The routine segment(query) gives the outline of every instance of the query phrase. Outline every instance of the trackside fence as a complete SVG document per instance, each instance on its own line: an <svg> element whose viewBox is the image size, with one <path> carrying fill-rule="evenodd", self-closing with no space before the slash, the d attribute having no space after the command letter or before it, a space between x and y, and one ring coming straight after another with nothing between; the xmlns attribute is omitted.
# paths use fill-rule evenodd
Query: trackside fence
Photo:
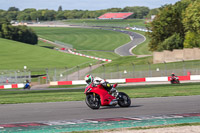
<svg viewBox="0 0 200 133"><path fill-rule="evenodd" d="M83 80L85 75L87 74L91 74L95 77L97 76L106 79L115 79L134 78L155 77L159 77L170 76L172 72L173 73L174 73L178 76L182 76L187 75L188 71L189 72L193 75L200 75L200 61L196 61L186 62L182 61L184 62L168 63L157 64L135 65L134 63L123 66L111 66L100 64L96 68L95 66L91 64L87 66L82 67L78 66L71 68L66 67L64 68L56 68L46 69L48 68L40 69L33 69L25 71L24 70L18 71L20 70L13 71L15 70L5 71L0 70L0 85L7 84L11 84L24 83L27 79L33 83L38 84L46 84L52 81L66 81Z"/></svg>
<svg viewBox="0 0 200 133"><path fill-rule="evenodd" d="M95 77L97 76L106 79L113 79L132 78L136 78L153 77L157 77L170 76L172 72L173 73L174 73L178 76L182 76L187 75L187 72L189 72L193 75L200 75L200 61L196 61L198 62L186 62L168 63L156 64L136 65L132 64L134 63L124 66L117 66L119 65L113 66L101 65L97 68L96 69L91 65L87 66L89 67L83 71L82 70L82 69L77 66L72 69L50 69L48 73L52 73L49 76L50 81L67 81L78 80L82 80L86 74L90 74L94 76Z"/></svg>
<svg viewBox="0 0 200 133"><path fill-rule="evenodd" d="M0 85L10 84L25 83L27 79L28 80L31 82L31 71L27 71L23 70L19 71L21 70L0 70Z"/></svg>

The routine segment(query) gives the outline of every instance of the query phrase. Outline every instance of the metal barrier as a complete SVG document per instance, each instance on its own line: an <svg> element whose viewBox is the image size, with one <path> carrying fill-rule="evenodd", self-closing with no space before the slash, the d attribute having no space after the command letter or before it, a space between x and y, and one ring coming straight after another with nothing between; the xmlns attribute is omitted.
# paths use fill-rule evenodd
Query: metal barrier
<svg viewBox="0 0 200 133"><path fill-rule="evenodd" d="M156 64L136 65L132 64L124 66L117 66L119 65L114 66L98 65L99 66L91 65L90 65L86 68L82 69L78 66L70 69L49 69L49 77L50 81L64 81L79 80L84 79L85 74L91 74L95 77L97 76L106 79L111 79L132 78L136 78L153 77L171 76L171 73L175 73L177 75L187 75L187 71L194 75L200 75L200 61L197 62L184 62L170 63Z"/></svg>
<svg viewBox="0 0 200 133"><path fill-rule="evenodd" d="M134 63L124 66L109 66L102 64L93 65L88 63L83 65L72 67L74 68L66 68L68 67L63 68L41 69L35 69L24 71L25 70L19 71L20 70L13 71L15 70L0 71L0 83L1 85L6 84L11 84L24 83L27 79L31 82L37 84L47 84L51 81L66 81L83 80L85 75L87 74L91 74L95 77L100 77L106 79L112 79L133 78L155 77L171 76L171 73L175 73L178 77L179 75L183 76L188 74L186 73L189 72L193 75L200 75L200 61L195 61L197 62L191 61L193 62L180 62L172 63L154 64L138 65L132 64Z"/></svg>
<svg viewBox="0 0 200 133"><path fill-rule="evenodd" d="M0 73L0 85L11 84L23 83L27 80L29 80L31 83L31 72L29 71L22 70L24 71L16 70L17 71L11 70L1 70Z"/></svg>

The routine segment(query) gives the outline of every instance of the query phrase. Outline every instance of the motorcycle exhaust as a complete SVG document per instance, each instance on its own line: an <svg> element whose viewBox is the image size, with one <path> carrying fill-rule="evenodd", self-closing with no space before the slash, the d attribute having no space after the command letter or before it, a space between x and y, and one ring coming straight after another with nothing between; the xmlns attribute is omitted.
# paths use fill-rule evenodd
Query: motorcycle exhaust
<svg viewBox="0 0 200 133"><path fill-rule="evenodd" d="M117 105L118 101L115 99L113 100L108 104L111 106Z"/></svg>

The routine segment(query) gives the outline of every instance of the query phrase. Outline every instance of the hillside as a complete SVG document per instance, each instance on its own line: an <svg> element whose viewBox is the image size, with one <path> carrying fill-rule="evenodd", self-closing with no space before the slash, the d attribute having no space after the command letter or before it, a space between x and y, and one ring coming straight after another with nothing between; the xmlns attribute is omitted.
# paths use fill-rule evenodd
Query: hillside
<svg viewBox="0 0 200 133"><path fill-rule="evenodd" d="M74 48L78 50L113 50L118 47L129 42L130 41L130 37L128 35L118 32L107 30L96 29L84 28L73 28L53 27L32 27L39 37L40 37L53 41L57 40L65 43L73 45L73 49Z"/></svg>
<svg viewBox="0 0 200 133"><path fill-rule="evenodd" d="M28 69L35 68L58 68L71 67L86 63L86 62L90 62L95 61L88 58L81 57L74 55L63 53L53 50L36 46L26 44L18 42L0 38L0 69L6 69L4 70L11 69L23 69L25 65Z"/></svg>

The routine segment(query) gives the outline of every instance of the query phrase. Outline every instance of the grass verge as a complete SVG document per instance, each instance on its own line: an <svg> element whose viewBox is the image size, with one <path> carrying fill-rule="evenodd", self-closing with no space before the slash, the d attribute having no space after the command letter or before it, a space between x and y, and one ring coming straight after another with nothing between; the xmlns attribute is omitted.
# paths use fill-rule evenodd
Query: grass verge
<svg viewBox="0 0 200 133"><path fill-rule="evenodd" d="M73 101L81 101L85 100L84 89L63 89L61 90L23 90L13 90L5 91L7 90L0 91L0 100L1 98L0 104L6 104L27 103L48 102L52 102ZM139 98L160 97L179 96L200 95L200 91L199 87L200 83L182 83L184 84L170 85L155 85L135 86L120 87L119 86L118 91L122 91L126 93L132 98Z"/></svg>
<svg viewBox="0 0 200 133"><path fill-rule="evenodd" d="M138 31L134 31L136 30L132 31L143 35L146 37L146 40L142 43L137 46L137 47L132 50L132 54L133 53L136 55L151 55L152 53L153 52L149 51L149 49L148 45L150 40L148 36L147 37L146 32Z"/></svg>
<svg viewBox="0 0 200 133"><path fill-rule="evenodd" d="M39 68L61 68L68 67L68 68L72 67L89 62L93 62L94 60L87 58L69 54L60 52L58 51L40 47L26 44L18 42L0 38L0 69L8 70L11 69L23 69L26 65L28 69Z"/></svg>

